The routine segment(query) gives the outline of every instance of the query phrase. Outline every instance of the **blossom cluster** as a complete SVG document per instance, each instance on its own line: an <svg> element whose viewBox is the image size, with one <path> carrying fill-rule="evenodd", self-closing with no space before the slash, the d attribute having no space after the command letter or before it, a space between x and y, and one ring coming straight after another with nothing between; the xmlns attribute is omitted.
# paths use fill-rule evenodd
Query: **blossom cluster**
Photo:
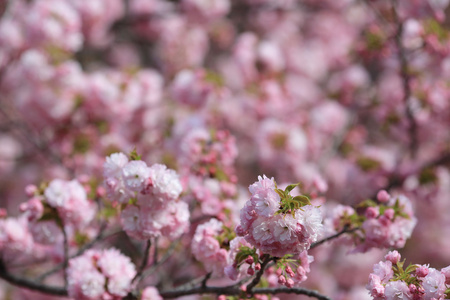
<svg viewBox="0 0 450 300"><path fill-rule="evenodd" d="M57 261L62 260L62 252L60 248L63 242L63 232L68 235L69 239L75 242L75 236L80 233L85 231L95 217L97 212L97 208L94 202L88 199L87 191L85 186L75 179L70 181L59 179L54 179L49 184L44 184L39 188L33 185L27 186L26 191L30 199L19 206L21 214L17 217L0 218L0 250L4 251L6 256L11 259L24 257L20 254L33 254L36 258L45 255L46 251Z"/></svg>
<svg viewBox="0 0 450 300"><path fill-rule="evenodd" d="M115 153L107 157L104 167L104 180L109 199L115 203L122 204L121 221L124 230L132 237L143 240L163 235L173 240L185 232L189 225L189 212L187 203L178 200L183 188L176 172L161 164L155 164L150 167L142 160L130 160L124 153Z"/></svg>
<svg viewBox="0 0 450 300"><path fill-rule="evenodd" d="M313 256L308 255L307 251L304 251L299 254L295 255L287 255L277 262L277 268L275 272L276 277L278 285L283 285L290 288L297 286L301 283L307 280L307 275L310 271L310 263L314 261ZM269 283L272 277L269 274Z"/></svg>
<svg viewBox="0 0 450 300"><path fill-rule="evenodd" d="M373 248L403 248L407 239L411 236L413 230L417 222L412 206L411 201L405 196L392 197L385 191L383 190L378 193L377 197L378 203L368 199L357 207L364 209L364 214L360 214L353 208L349 206L338 205L331 213L331 217L326 219L327 228L332 232L336 232L345 228L348 230L355 230L354 237L354 241L357 245L353 252L365 252Z"/></svg>
<svg viewBox="0 0 450 300"><path fill-rule="evenodd" d="M120 253L117 249L111 248L104 250L96 250L92 249L87 251L81 256L69 260L69 266L67 270L69 296L78 299L87 300L100 299L104 300L111 299L116 299L126 296L130 290L132 280L136 274L135 267L129 258Z"/></svg>
<svg viewBox="0 0 450 300"><path fill-rule="evenodd" d="M313 206L305 196L300 196L292 197L289 193L296 185L291 185L284 191L277 188L274 179L270 179L265 176L259 176L258 181L248 187L252 195L241 210L240 223L235 230L239 236L244 236L247 241L258 249L263 253L277 257L281 257L287 254L298 254L309 249L310 245L318 239L322 229L322 216L319 208Z"/></svg>
<svg viewBox="0 0 450 300"><path fill-rule="evenodd" d="M196 259L202 262L207 272L212 272L216 275L223 275L224 269L228 262L228 251L221 247L218 237L223 231L223 223L216 219L212 219L198 226L192 239L191 248L193 254Z"/></svg>
<svg viewBox="0 0 450 300"><path fill-rule="evenodd" d="M366 287L370 292L371 296L376 300L410 299L413 300L439 300L448 299L450 280L450 266L438 270L427 265L410 265L404 269L404 261L401 261L401 255L395 250L388 253L385 257L385 261L381 261L373 266L373 271L369 276L369 281Z"/></svg>

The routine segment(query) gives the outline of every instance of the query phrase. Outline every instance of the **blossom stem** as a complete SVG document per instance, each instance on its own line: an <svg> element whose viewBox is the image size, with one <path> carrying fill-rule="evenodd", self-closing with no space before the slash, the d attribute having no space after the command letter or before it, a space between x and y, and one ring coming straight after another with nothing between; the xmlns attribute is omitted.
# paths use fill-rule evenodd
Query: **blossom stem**
<svg viewBox="0 0 450 300"><path fill-rule="evenodd" d="M143 271L145 268L148 262L150 248L151 246L151 240L150 238L147 242L146 247L144 252L144 256L142 260L141 264L138 271L132 281L133 284L137 279L137 283L139 283L139 282L142 277Z"/></svg>
<svg viewBox="0 0 450 300"><path fill-rule="evenodd" d="M361 229L358 227L351 229L350 230L348 225L345 225L343 229L339 232L333 235L323 239L311 244L310 250L326 242L334 239L346 233L351 233Z"/></svg>
<svg viewBox="0 0 450 300"><path fill-rule="evenodd" d="M263 257L263 262L262 260L261 268L258 272L255 277L252 281L247 287L247 293L252 294L252 289L259 283L262 276L268 263L272 260L275 259L266 253Z"/></svg>

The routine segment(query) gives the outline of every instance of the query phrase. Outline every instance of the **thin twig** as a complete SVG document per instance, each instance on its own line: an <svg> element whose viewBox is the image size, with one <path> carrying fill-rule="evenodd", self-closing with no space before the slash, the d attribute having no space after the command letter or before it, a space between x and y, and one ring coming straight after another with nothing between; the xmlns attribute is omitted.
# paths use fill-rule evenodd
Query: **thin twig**
<svg viewBox="0 0 450 300"><path fill-rule="evenodd" d="M158 241L158 237L156 237L155 240L154 250L153 257L153 265L156 265L158 261L158 246L157 248Z"/></svg>
<svg viewBox="0 0 450 300"><path fill-rule="evenodd" d="M333 235L316 242L311 244L310 250L326 242L334 239L346 233L351 233L356 231L360 229L359 227L349 229L348 225L345 225L343 229L339 232Z"/></svg>
<svg viewBox="0 0 450 300"><path fill-rule="evenodd" d="M180 240L177 241L179 242L175 242L171 244L171 245L165 254L157 263L152 265L149 269L145 270L142 275L142 278L144 278L152 274L157 268L168 260L173 253L176 247L180 242Z"/></svg>
<svg viewBox="0 0 450 300"><path fill-rule="evenodd" d="M90 249L94 244L104 239L106 239L119 233L123 232L122 230L114 232L110 234L107 234L103 235L102 233L104 229L101 229L98 235L90 242L81 247L74 255L70 256L70 258L74 258L79 256L83 254L86 250ZM65 264L61 263L50 270L42 274L38 277L35 280L39 282L43 281L44 279L53 274L63 269ZM106 223L105 226L100 227L102 228L106 227Z"/></svg>
<svg viewBox="0 0 450 300"><path fill-rule="evenodd" d="M395 42L397 49L398 59L400 63L400 74L402 78L403 90L403 99L405 106L405 113L408 119L409 125L409 132L410 142L409 149L413 159L416 155L418 146L417 129L417 123L415 119L410 105L411 89L410 82L411 78L410 77L408 64L406 56L406 50L403 45L402 41L402 37L404 29L403 22L400 20L396 10L395 5L398 2L394 0L392 2L392 11L397 28L395 36Z"/></svg>
<svg viewBox="0 0 450 300"><path fill-rule="evenodd" d="M212 272L208 272L210 273L207 273L201 283L201 285L204 289L206 287L207 281L211 278Z"/></svg>
<svg viewBox="0 0 450 300"><path fill-rule="evenodd" d="M69 251L68 238L67 233L65 229L64 223L62 223L61 230L62 228L63 236L64 258L63 262L64 282L64 287L67 288L68 286L68 273L67 271L68 267L69 255Z"/></svg>
<svg viewBox="0 0 450 300"><path fill-rule="evenodd" d="M263 262L262 260L261 268L257 273L255 277L249 285L247 286L246 290L249 294L253 294L252 289L259 283L267 265L273 258L270 255L266 254L263 257Z"/></svg>
<svg viewBox="0 0 450 300"><path fill-rule="evenodd" d="M151 246L151 240L150 238L147 242L143 258L140 266L134 278L132 279L132 283L136 281L136 279L138 284L140 280L141 280L143 272L148 262L150 248Z"/></svg>

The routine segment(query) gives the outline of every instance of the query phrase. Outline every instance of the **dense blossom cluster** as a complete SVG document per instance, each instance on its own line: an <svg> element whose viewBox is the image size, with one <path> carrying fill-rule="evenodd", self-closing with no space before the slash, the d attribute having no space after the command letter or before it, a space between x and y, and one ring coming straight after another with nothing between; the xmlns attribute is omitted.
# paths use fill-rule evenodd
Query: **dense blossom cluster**
<svg viewBox="0 0 450 300"><path fill-rule="evenodd" d="M222 248L218 239L217 238L223 230L223 223L215 219L211 219L211 220L198 226L192 240L191 248L192 252L196 259L202 262L208 272L212 272L216 275L223 275L224 269L228 261L228 251Z"/></svg>
<svg viewBox="0 0 450 300"><path fill-rule="evenodd" d="M366 287L375 300L411 299L412 300L439 300L448 298L448 286L450 283L450 266L442 269L440 271L427 265L410 265L404 269L404 261L401 261L401 255L396 251L391 251L385 256L385 260L374 265L373 271L369 276L369 281Z"/></svg>
<svg viewBox="0 0 450 300"><path fill-rule="evenodd" d="M130 236L139 239L147 239L163 235L173 239L177 238L186 231L189 225L189 212L187 203L178 200L182 191L182 187L177 174L174 170L168 169L165 165L155 164L150 167L144 162L140 160L129 160L125 154L121 153L115 153L108 157L104 165L104 175L107 192L111 201L121 203L124 208L121 214L121 222L124 229Z"/></svg>
<svg viewBox="0 0 450 300"><path fill-rule="evenodd" d="M23 259L22 254L32 255L36 257L44 257L46 252L58 262L62 259L61 247L63 243L63 234L68 235L71 240L75 240L78 233L85 231L96 215L97 209L95 203L88 199L86 188L77 180L68 181L60 179L54 179L46 186L40 189L33 185L27 186L27 194L32 198L20 205L21 215L17 217L9 217L4 219L0 219L0 226L1 230L0 239L0 250L4 252L6 257L10 259L18 258Z"/></svg>
<svg viewBox="0 0 450 300"><path fill-rule="evenodd" d="M331 218L326 219L326 228L332 233L343 229L343 227L358 229L354 235L354 241L356 244L355 252L365 252L373 248L403 248L407 239L411 236L413 230L417 222L410 200L403 195L396 197L391 197L386 191L382 190L378 194L379 205L375 201L368 200L360 204L359 207L364 209L364 214L360 215L353 207L340 205L333 209Z"/></svg>
<svg viewBox="0 0 450 300"><path fill-rule="evenodd" d="M289 207L291 203L297 201L288 194L280 196L273 178L262 177L260 176L257 181L249 187L252 196L241 211L240 223L236 229L237 234L243 237L252 245L263 252L277 257L281 257L287 254L298 254L310 248L311 243L316 241L321 233L322 227L322 216L319 209L311 205L301 205ZM292 199L282 199L282 197L290 198Z"/></svg>
<svg viewBox="0 0 450 300"><path fill-rule="evenodd" d="M135 268L130 259L122 254L116 249L111 248L106 250L89 250L81 256L74 258L69 261L69 266L67 270L68 278L68 282L69 296L78 299L90 300L93 299L115 299L126 296L130 289L131 282L136 274Z"/></svg>

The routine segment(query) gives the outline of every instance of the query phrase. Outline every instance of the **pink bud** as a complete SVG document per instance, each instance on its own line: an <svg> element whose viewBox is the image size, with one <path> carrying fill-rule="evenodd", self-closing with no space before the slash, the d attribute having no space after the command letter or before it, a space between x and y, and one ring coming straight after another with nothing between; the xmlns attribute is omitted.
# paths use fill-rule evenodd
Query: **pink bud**
<svg viewBox="0 0 450 300"><path fill-rule="evenodd" d="M277 269L276 274L279 276L281 276L282 273L282 269Z"/></svg>
<svg viewBox="0 0 450 300"><path fill-rule="evenodd" d="M289 288L292 288L294 285L294 283L293 279L289 278L289 280L288 278L285 285Z"/></svg>
<svg viewBox="0 0 450 300"><path fill-rule="evenodd" d="M246 263L251 265L252 263L253 265L254 260L252 256L249 255L246 259L245 261Z"/></svg>
<svg viewBox="0 0 450 300"><path fill-rule="evenodd" d="M290 275L288 276L294 277L295 275L295 274L291 268L292 267L288 266L286 268L286 272Z"/></svg>
<svg viewBox="0 0 450 300"><path fill-rule="evenodd" d="M394 218L395 214L395 213L394 209L390 208L389 208L385 210L384 214L388 219L392 220Z"/></svg>
<svg viewBox="0 0 450 300"><path fill-rule="evenodd" d="M365 216L369 219L372 219L378 217L379 213L379 208L377 207L368 207L365 212Z"/></svg>
<svg viewBox="0 0 450 300"><path fill-rule="evenodd" d="M412 284L410 284L409 287L409 291L413 294L417 292L417 289L416 285Z"/></svg>
<svg viewBox="0 0 450 300"><path fill-rule="evenodd" d="M220 297L219 295L217 299L220 300L226 300L226 296L224 295L220 295Z"/></svg>
<svg viewBox="0 0 450 300"><path fill-rule="evenodd" d="M278 282L279 284L284 285L286 282L286 278L284 276L280 275L278 278Z"/></svg>
<svg viewBox="0 0 450 300"><path fill-rule="evenodd" d="M390 251L385 257L386 260L390 261L393 265L397 264L397 262L399 262L401 258L401 256L398 251L394 250L392 251Z"/></svg>
<svg viewBox="0 0 450 300"><path fill-rule="evenodd" d="M25 191L26 195L30 197L34 195L38 190L38 188L34 185L30 184L25 187Z"/></svg>
<svg viewBox="0 0 450 300"><path fill-rule="evenodd" d="M106 191L104 187L100 186L98 188L97 186L96 193L97 197L104 197L106 195Z"/></svg>
<svg viewBox="0 0 450 300"><path fill-rule="evenodd" d="M255 274L255 270L254 269L250 267L249 269L248 267L247 274L252 276L253 275Z"/></svg>
<svg viewBox="0 0 450 300"><path fill-rule="evenodd" d="M245 236L246 234L246 232L241 225L237 225L235 229L236 234L239 236Z"/></svg>
<svg viewBox="0 0 450 300"><path fill-rule="evenodd" d="M419 266L415 271L416 276L419 277L424 277L428 275L429 271L428 267L424 266Z"/></svg>
<svg viewBox="0 0 450 300"><path fill-rule="evenodd" d="M256 266L254 267L256 271L259 271L261 268L261 264L258 263L254 265Z"/></svg>
<svg viewBox="0 0 450 300"><path fill-rule="evenodd" d="M388 192L384 190L380 190L377 194L377 198L379 202L384 203L388 202L390 198L390 196Z"/></svg>

